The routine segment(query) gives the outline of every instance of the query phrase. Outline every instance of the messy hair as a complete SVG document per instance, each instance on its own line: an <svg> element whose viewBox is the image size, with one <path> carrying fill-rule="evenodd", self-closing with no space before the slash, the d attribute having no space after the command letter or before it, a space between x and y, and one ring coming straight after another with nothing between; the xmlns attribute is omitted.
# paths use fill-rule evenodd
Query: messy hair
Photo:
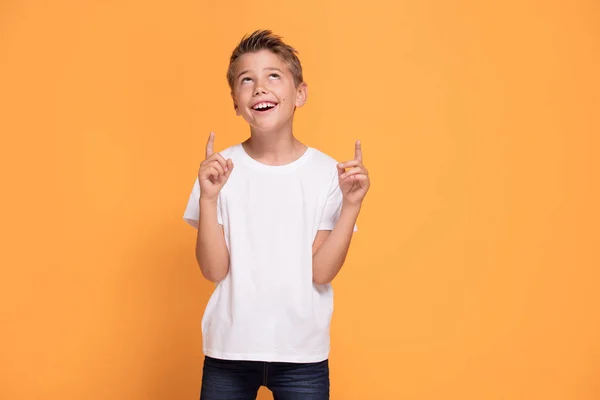
<svg viewBox="0 0 600 400"><path fill-rule="evenodd" d="M293 47L283 42L282 38L274 34L269 30L258 30L249 35L245 35L233 51L231 55L227 75L227 81L232 91L233 89L235 76L235 63L238 58L246 53L257 52L263 50L268 50L281 58L287 65L293 76L296 87L303 82L302 67L296 51Z"/></svg>

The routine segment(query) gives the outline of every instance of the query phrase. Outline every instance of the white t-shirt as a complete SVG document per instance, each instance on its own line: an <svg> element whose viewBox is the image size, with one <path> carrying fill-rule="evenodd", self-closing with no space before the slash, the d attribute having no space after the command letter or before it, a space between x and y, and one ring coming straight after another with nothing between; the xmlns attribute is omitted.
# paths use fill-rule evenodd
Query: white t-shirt
<svg viewBox="0 0 600 400"><path fill-rule="evenodd" d="M336 160L310 146L297 161L281 166L270 166L259 162L248 155L242 145L238 144L219 152L225 159L232 158L234 169L219 195L217 205L218 222L223 225L226 243L230 253L230 267L228 275L217 285L206 307L202 322L204 355L219 359L282 362L317 362L328 358L330 346L330 324L333 308L333 291L330 284L317 285L312 282L312 245L318 230L332 230L340 214L342 203L342 195L339 187ZM184 215L184 220L197 229L200 189L196 178Z"/></svg>

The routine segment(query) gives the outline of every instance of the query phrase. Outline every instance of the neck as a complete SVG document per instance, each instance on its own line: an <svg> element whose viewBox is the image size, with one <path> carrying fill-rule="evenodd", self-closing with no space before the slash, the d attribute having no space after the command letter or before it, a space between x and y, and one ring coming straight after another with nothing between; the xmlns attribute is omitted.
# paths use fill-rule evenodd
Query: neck
<svg viewBox="0 0 600 400"><path fill-rule="evenodd" d="M269 165L283 165L294 161L300 157L307 148L299 140L294 137L291 126L274 131L261 131L251 127L251 136L243 144L244 148L249 155L259 161Z"/></svg>

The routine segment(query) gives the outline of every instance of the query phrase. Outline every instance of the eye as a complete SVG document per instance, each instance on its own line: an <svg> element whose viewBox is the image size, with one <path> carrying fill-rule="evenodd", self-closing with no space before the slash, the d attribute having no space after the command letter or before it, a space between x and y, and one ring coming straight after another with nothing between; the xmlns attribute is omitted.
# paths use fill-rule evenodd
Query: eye
<svg viewBox="0 0 600 400"><path fill-rule="evenodd" d="M251 78L249 77L244 77L241 79L241 83L245 83L251 81Z"/></svg>
<svg viewBox="0 0 600 400"><path fill-rule="evenodd" d="M273 73L269 75L270 78L279 79L280 77L281 76L277 73Z"/></svg>

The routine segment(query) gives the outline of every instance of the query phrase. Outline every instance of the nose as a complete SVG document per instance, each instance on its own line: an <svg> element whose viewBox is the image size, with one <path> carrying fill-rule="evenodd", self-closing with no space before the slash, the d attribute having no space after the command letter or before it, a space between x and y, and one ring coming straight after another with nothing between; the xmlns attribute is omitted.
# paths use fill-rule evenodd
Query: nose
<svg viewBox="0 0 600 400"><path fill-rule="evenodd" d="M264 94L268 93L268 92L265 86L262 81L258 81L254 90L254 96L257 96L261 94Z"/></svg>

